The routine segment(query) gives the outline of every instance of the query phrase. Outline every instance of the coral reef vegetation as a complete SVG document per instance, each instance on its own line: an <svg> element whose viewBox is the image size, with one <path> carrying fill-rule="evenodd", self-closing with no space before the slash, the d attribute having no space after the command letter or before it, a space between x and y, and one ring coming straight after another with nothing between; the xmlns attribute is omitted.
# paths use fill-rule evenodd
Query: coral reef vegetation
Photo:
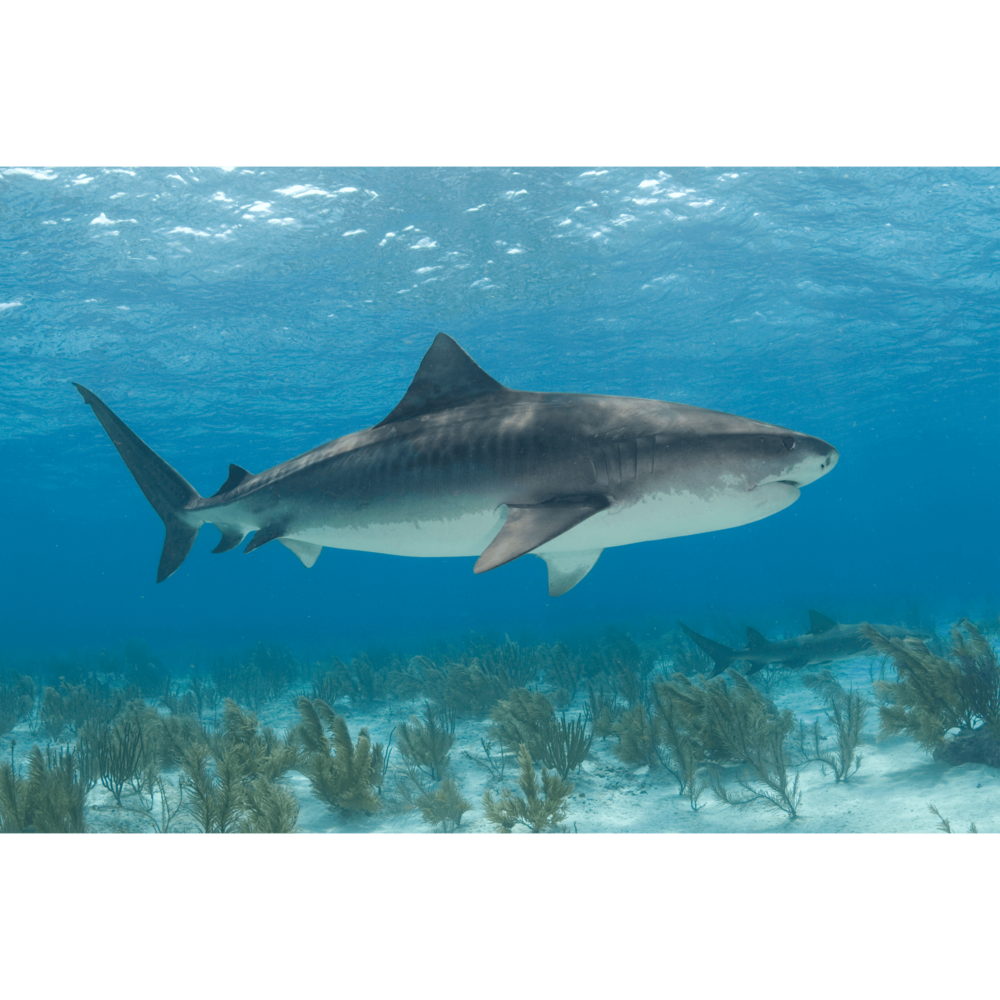
<svg viewBox="0 0 1000 1000"><path fill-rule="evenodd" d="M4 736L31 713L35 701L36 686L32 677L7 670L0 678L0 737Z"/></svg>
<svg viewBox="0 0 1000 1000"><path fill-rule="evenodd" d="M951 631L951 646L946 656L934 654L922 640L914 638L888 638L867 624L861 628L876 649L891 658L897 673L897 681L875 680L874 688L882 703L879 707L880 735L886 737L902 734L909 736L938 759L954 764L974 762L1000 768L1000 666L996 652L982 632L967 618L959 621Z"/></svg>
<svg viewBox="0 0 1000 1000"><path fill-rule="evenodd" d="M388 760L382 743L372 743L367 728L360 729L356 745L352 742L345 719L334 712L326 702L300 697L297 703L302 721L296 732L302 755L298 767L308 778L316 794L331 807L343 814L361 813L368 814L377 812L382 807L379 796Z"/></svg>
<svg viewBox="0 0 1000 1000"><path fill-rule="evenodd" d="M397 747L404 759L426 772L432 780L439 780L449 765L449 753L455 741L454 729L455 723L454 717L442 712L429 702L425 702L424 721L412 716L409 723L401 723L398 728Z"/></svg>
<svg viewBox="0 0 1000 1000"><path fill-rule="evenodd" d="M211 668L211 676L214 687L220 697L228 697L257 711L267 701L279 696L298 679L298 664L289 652L281 647L270 643L259 642L247 653L237 657L217 657Z"/></svg>
<svg viewBox="0 0 1000 1000"><path fill-rule="evenodd" d="M522 743L518 750L520 796L507 787L503 788L498 799L488 789L484 794L483 801L487 819L503 832L510 833L517 824L525 825L535 834L548 828L555 828L566 819L569 797L573 790L573 784L542 767L540 788L528 746Z"/></svg>
<svg viewBox="0 0 1000 1000"><path fill-rule="evenodd" d="M535 645L472 636L461 645L440 644L411 657L375 648L349 658L309 657L309 667L281 647L262 642L235 656L193 653L172 676L143 642L133 639L117 652L77 652L32 663L8 659L0 676L0 830L7 832L78 832L86 829L292 833L309 793L328 810L330 824L357 829L418 816L438 831L564 829L576 771L588 796L596 782L629 796L675 785L685 810L702 811L707 790L733 809L764 807L795 820L801 813L800 776L814 764L836 784L851 780L860 767L871 702L828 669L801 676L803 686L816 694L806 723L788 711L792 680L728 671L714 677L679 633L667 630L641 642L612 628L595 638ZM989 636L998 635L963 618L952 631L950 644L866 633L883 660L880 674L869 672L878 705L880 736L909 735L941 761L1000 766L1000 664ZM781 684L789 701L774 702L769 691ZM466 797L461 786L479 779L476 795Z"/></svg>
<svg viewBox="0 0 1000 1000"><path fill-rule="evenodd" d="M938 828L944 832L950 834L954 832L951 825L950 820L943 816L936 806L932 802L929 806L929 811L939 819ZM975 822L971 822L969 828L968 833L979 833Z"/></svg>
<svg viewBox="0 0 1000 1000"><path fill-rule="evenodd" d="M568 721L563 717L557 720L552 702L542 692L531 692L523 688L517 688L508 692L506 698L495 705L491 714L493 722L488 733L488 738L497 742L505 752L517 753L522 744L527 746L530 755L558 773L564 779L586 759L592 740L592 734L588 734L583 719Z"/></svg>
<svg viewBox="0 0 1000 1000"><path fill-rule="evenodd" d="M428 823L435 826L440 824L445 832L452 832L458 827L465 812L472 808L472 804L462 796L454 779L446 776L434 792L425 791L415 799L415 803Z"/></svg>
<svg viewBox="0 0 1000 1000"><path fill-rule="evenodd" d="M837 782L848 780L860 767L862 755L856 751L861 741L861 735L868 713L869 704L855 691L845 691L828 669L816 674L809 674L802 677L803 684L807 687L821 692L826 696L829 708L827 718L833 727L834 745L828 746L821 732L818 718L808 731L800 723L799 748L805 761L815 761L830 769Z"/></svg>
<svg viewBox="0 0 1000 1000"><path fill-rule="evenodd" d="M0 833L36 832L41 833L84 833L84 808L87 790L81 782L76 758L71 750L55 750L48 748L44 753L36 746L30 750L28 777L23 779L8 762L0 762Z"/></svg>

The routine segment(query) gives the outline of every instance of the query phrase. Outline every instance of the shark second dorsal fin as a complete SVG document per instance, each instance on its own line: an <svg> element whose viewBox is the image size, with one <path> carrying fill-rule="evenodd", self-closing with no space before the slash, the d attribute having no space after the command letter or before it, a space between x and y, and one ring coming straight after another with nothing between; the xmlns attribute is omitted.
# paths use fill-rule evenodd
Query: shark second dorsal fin
<svg viewBox="0 0 1000 1000"><path fill-rule="evenodd" d="M810 627L810 634L820 634L829 630L837 627L838 623L829 617L824 615L817 611L809 609Z"/></svg>
<svg viewBox="0 0 1000 1000"><path fill-rule="evenodd" d="M770 646L769 640L756 630L751 627L747 627L746 632L747 632L748 648L751 651L759 650Z"/></svg>
<svg viewBox="0 0 1000 1000"><path fill-rule="evenodd" d="M252 477L251 473L239 466L231 463L229 466L229 474L226 480L213 496L218 496L234 489L238 486L245 480Z"/></svg>
<svg viewBox="0 0 1000 1000"><path fill-rule="evenodd" d="M453 339L445 334L439 333L424 357L406 393L394 409L376 427L413 418L464 404L482 395L490 393L506 393L511 391L483 371Z"/></svg>

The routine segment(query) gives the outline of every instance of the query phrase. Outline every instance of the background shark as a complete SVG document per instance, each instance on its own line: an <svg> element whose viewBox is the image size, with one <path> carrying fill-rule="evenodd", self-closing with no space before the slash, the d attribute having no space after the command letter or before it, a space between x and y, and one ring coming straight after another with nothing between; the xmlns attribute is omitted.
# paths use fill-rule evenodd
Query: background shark
<svg viewBox="0 0 1000 1000"><path fill-rule="evenodd" d="M186 557L202 524L214 523L223 536L213 552L228 552L254 531L247 553L276 538L310 568L324 546L421 557L478 556L474 571L481 574L532 551L547 563L550 596L564 594L589 572L605 547L712 531L753 522L782 510L798 499L800 488L831 471L839 457L837 450L820 439L754 420L676 403L590 394L522 392L508 389L484 372L448 335L438 334L400 403L376 426L340 438L256 475L234 464L218 492L205 498L143 442L91 390L73 382L92 409L167 529L156 582L170 577Z"/></svg>
<svg viewBox="0 0 1000 1000"><path fill-rule="evenodd" d="M862 624L841 624L814 610L809 610L810 631L801 636L772 642L751 627L747 627L748 646L744 649L736 650L698 634L682 623L678 623L688 636L714 660L715 666L710 676L716 676L737 660L751 664L748 676L771 664L791 669L848 659L872 648L871 642L861 632ZM911 636L929 639L931 634L896 626L877 624L871 626L884 636L901 638Z"/></svg>

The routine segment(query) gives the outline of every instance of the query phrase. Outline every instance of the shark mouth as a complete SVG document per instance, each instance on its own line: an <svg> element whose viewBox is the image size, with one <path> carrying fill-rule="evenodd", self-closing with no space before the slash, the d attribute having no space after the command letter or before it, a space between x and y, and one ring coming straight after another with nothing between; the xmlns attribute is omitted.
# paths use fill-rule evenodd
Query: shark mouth
<svg viewBox="0 0 1000 1000"><path fill-rule="evenodd" d="M789 479L783 479L779 480L769 480L749 486L748 492L769 486L778 485L785 485L790 486L796 489L801 489L805 485L801 482Z"/></svg>

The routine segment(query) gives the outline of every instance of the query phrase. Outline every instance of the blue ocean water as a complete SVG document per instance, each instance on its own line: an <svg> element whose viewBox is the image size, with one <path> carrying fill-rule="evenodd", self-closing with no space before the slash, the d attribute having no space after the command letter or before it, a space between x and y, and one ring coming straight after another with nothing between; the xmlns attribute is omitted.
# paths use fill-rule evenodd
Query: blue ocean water
<svg viewBox="0 0 1000 1000"><path fill-rule="evenodd" d="M372 645L408 650L471 632L545 639L617 626L641 635L683 620L707 633L750 623L770 636L803 631L810 606L845 621L899 622L993 615L1000 609L996 518L1000 451L1000 171L977 169L286 169L5 169L0 176L0 435L5 533L0 648L41 654L145 640L170 662L193 648L239 648L259 639L347 654ZM414 559L326 549L310 571L282 546L211 556L218 533L205 529L179 572L154 584L164 529L71 381L88 385L205 496L221 486L231 461L256 472L382 418L398 402L437 331L448 332L492 375L510 388L645 396L731 412L812 433L839 448L840 464L787 510L754 524L710 534L607 549L589 577L562 598L548 598L544 563L528 557L477 577L470 559Z"/></svg>

